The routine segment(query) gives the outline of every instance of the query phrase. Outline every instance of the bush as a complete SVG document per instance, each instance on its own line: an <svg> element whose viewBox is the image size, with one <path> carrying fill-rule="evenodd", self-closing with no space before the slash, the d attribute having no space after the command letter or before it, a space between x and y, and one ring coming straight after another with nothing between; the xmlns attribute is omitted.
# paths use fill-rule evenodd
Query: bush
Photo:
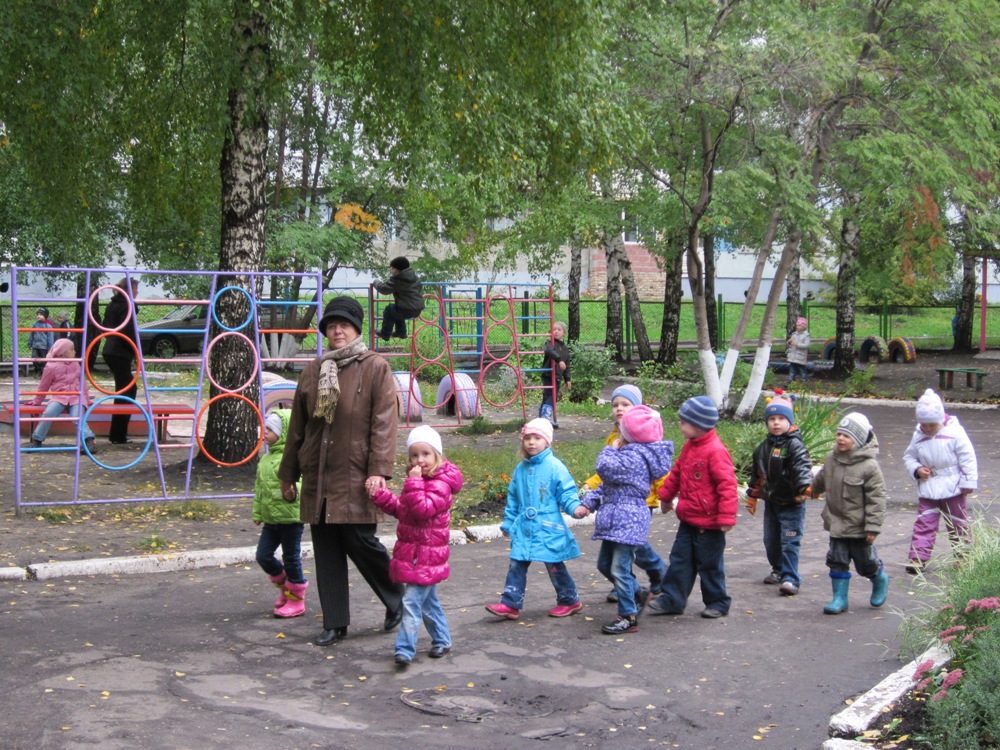
<svg viewBox="0 0 1000 750"><path fill-rule="evenodd" d="M581 402L598 398L603 387L615 370L615 364L610 351L603 348L589 347L574 341L569 346L571 354L571 380L573 385L569 395L572 402Z"/></svg>

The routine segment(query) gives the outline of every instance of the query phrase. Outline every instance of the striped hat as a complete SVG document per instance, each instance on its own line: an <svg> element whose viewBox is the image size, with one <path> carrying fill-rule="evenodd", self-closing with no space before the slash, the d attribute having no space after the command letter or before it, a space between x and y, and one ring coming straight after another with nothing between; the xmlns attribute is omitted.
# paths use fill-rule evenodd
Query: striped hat
<svg viewBox="0 0 1000 750"><path fill-rule="evenodd" d="M719 412L713 400L705 395L690 398L682 404L678 412L679 419L705 431L713 429L719 420Z"/></svg>
<svg viewBox="0 0 1000 750"><path fill-rule="evenodd" d="M624 384L619 386L612 392L611 397L612 402L617 397L622 397L628 400L634 406L642 404L643 400L642 394L639 388L630 384Z"/></svg>

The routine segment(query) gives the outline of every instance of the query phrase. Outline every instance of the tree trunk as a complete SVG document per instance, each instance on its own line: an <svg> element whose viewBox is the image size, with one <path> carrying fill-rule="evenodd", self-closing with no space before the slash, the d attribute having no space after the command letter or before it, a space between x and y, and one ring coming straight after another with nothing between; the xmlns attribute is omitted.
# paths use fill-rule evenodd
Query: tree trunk
<svg viewBox="0 0 1000 750"><path fill-rule="evenodd" d="M719 351L719 316L718 312L715 287L716 273L716 262L714 246L714 235L710 234L703 237L705 278L705 301L709 340L713 352Z"/></svg>
<svg viewBox="0 0 1000 750"><path fill-rule="evenodd" d="M954 342L954 347L956 351L970 352L974 350L973 343L973 324L975 312L977 285L977 258L973 255L963 254L962 259L963 274L961 284L961 298L957 312L958 316L956 336Z"/></svg>
<svg viewBox="0 0 1000 750"><path fill-rule="evenodd" d="M841 243L837 283L836 350L834 356L834 371L844 377L855 369L854 340L856 301L856 281L860 239L860 228L854 220L853 212L861 197L855 194L844 194L845 210L841 231Z"/></svg>
<svg viewBox="0 0 1000 750"><path fill-rule="evenodd" d="M232 286L245 290L250 296L233 290L220 296L217 306L218 319L228 327L239 329L248 320L250 332L253 328L250 299L259 298L262 288L251 288L249 273L260 271L263 266L266 209L265 176L268 133L266 83L270 73L270 50L269 27L260 8L269 6L267 0L240 0L234 4L235 14L232 31L240 56L240 75L228 94L229 125L224 142L220 167L222 186L222 225L219 270L219 287ZM216 400L209 410L204 445L209 456L218 462L240 463L255 453L261 426L257 409L234 395ZM255 352L238 336L226 336L217 340L209 355L207 365L214 380L210 393L214 397L233 390L256 405L259 395L255 367ZM213 339L223 332L213 320L211 332Z"/></svg>
<svg viewBox="0 0 1000 750"><path fill-rule="evenodd" d="M788 269L786 288L786 310L785 333L789 335L795 331L795 322L801 316L800 270L800 259L801 253L797 251Z"/></svg>
<svg viewBox="0 0 1000 750"><path fill-rule="evenodd" d="M605 347L611 350L619 361L623 358L623 325L620 280L619 254L615 252L615 245L622 245L624 240L616 229L610 237L605 231L603 245L606 259L607 271L607 293L606 334Z"/></svg>
<svg viewBox="0 0 1000 750"><path fill-rule="evenodd" d="M574 235L571 241L570 254L570 270L568 280L568 340L573 341L578 341L580 337L580 291L582 271L582 249L579 236Z"/></svg>
<svg viewBox="0 0 1000 750"><path fill-rule="evenodd" d="M666 261L666 275L663 302L663 315L661 323L661 334L656 362L660 364L674 364L677 360L680 320L680 312L683 295L682 283L683 269L683 251L676 245L668 245L669 249Z"/></svg>
<svg viewBox="0 0 1000 750"><path fill-rule="evenodd" d="M619 272L625 295L625 302L627 313L632 324L632 332L636 340L640 361L646 361L652 358L652 352L642 313L640 301L633 271L625 249L623 240L612 244L613 252L617 255Z"/></svg>

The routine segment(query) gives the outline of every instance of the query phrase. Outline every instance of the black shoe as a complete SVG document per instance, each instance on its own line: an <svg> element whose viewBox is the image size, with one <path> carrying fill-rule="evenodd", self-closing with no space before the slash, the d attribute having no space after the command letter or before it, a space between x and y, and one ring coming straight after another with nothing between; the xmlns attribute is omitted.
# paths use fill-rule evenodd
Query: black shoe
<svg viewBox="0 0 1000 750"><path fill-rule="evenodd" d="M683 614L683 611L677 611L668 609L661 603L659 598L651 596L647 603L647 608L648 614L652 616L667 615L679 615Z"/></svg>
<svg viewBox="0 0 1000 750"><path fill-rule="evenodd" d="M649 590L644 588L639 588L635 596L635 600L637 608L636 618L640 617L643 613L649 601L652 597Z"/></svg>
<svg viewBox="0 0 1000 750"><path fill-rule="evenodd" d="M606 601L610 603L618 603L618 595L616 589L612 589L610 593L606 597Z"/></svg>
<svg viewBox="0 0 1000 750"><path fill-rule="evenodd" d="M87 450L92 454L96 452L97 450L96 442L94 438L86 438L84 442Z"/></svg>
<svg viewBox="0 0 1000 750"><path fill-rule="evenodd" d="M399 667L405 668L411 664L411 658L402 654L396 654L394 658L395 664Z"/></svg>
<svg viewBox="0 0 1000 750"><path fill-rule="evenodd" d="M41 448L42 446L42 442L37 440L32 439L27 447L32 448Z"/></svg>
<svg viewBox="0 0 1000 750"><path fill-rule="evenodd" d="M385 618L383 627L384 631L390 631L396 628L401 622L403 615L403 608L401 604L400 605L395 612L387 611Z"/></svg>
<svg viewBox="0 0 1000 750"><path fill-rule="evenodd" d="M346 637L347 633L347 627L339 627L341 628L325 629L321 633L313 642L316 646L330 646Z"/></svg>
<svg viewBox="0 0 1000 750"><path fill-rule="evenodd" d="M638 630L637 621L635 616L619 616L615 622L602 626L601 631L605 634L621 634L637 632Z"/></svg>
<svg viewBox="0 0 1000 750"><path fill-rule="evenodd" d="M701 617L708 619L718 619L724 617L726 617L728 613L712 608L707 608L701 612Z"/></svg>
<svg viewBox="0 0 1000 750"><path fill-rule="evenodd" d="M131 443L130 439L126 438L122 439L118 439L110 438L109 440L111 444L121 445Z"/></svg>
<svg viewBox="0 0 1000 750"><path fill-rule="evenodd" d="M451 648L442 646L434 646L429 650L428 655L430 658L437 659L441 658L450 652Z"/></svg>
<svg viewBox="0 0 1000 750"><path fill-rule="evenodd" d="M404 339L408 338L408 334L404 332L405 333L401 333L397 332L393 334L393 338Z"/></svg>

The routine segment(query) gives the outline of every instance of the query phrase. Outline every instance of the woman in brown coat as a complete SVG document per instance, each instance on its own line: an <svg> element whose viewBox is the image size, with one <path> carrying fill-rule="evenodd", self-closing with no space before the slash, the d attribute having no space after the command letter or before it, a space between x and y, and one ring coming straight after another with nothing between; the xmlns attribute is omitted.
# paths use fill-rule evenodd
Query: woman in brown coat
<svg viewBox="0 0 1000 750"><path fill-rule="evenodd" d="M368 349L361 337L364 315L361 305L351 297L338 297L328 302L318 329L330 344L327 352L306 366L297 384L287 436L285 452L278 473L286 500L296 498L296 482L301 478L301 521L310 524L316 564L316 579L325 628L314 643L326 647L345 637L350 620L347 558L352 560L365 580L386 607L385 630L392 630L400 623L402 587L389 579L389 554L374 534L382 515L369 499L367 488L384 489L386 479L392 475L396 446L397 418L396 388L390 367L383 358Z"/></svg>

